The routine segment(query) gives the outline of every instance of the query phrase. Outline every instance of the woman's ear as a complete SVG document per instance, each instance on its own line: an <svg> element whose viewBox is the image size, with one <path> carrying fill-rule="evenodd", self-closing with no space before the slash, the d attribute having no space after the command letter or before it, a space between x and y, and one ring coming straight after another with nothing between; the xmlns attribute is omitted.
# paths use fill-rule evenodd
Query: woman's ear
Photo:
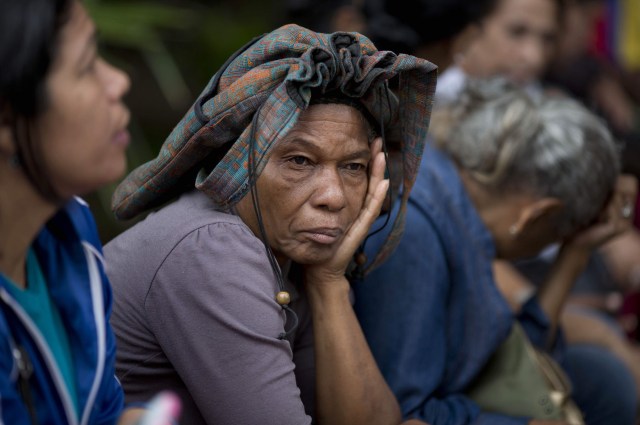
<svg viewBox="0 0 640 425"><path fill-rule="evenodd" d="M554 217L564 209L564 203L556 198L548 197L546 198L538 199L524 206L521 211L517 221L511 226L516 229L518 233L527 233L528 231L538 229L539 224L547 221Z"/></svg>

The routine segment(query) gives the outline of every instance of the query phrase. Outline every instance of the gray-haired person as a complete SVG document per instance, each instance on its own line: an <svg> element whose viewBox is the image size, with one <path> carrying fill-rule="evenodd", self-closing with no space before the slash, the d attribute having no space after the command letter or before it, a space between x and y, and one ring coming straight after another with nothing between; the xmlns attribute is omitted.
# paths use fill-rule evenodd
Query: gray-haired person
<svg viewBox="0 0 640 425"><path fill-rule="evenodd" d="M566 98L543 97L534 101L526 93L496 79L467 88L460 102L432 124L447 127L440 134L439 147L426 148L416 183L410 196L406 217L406 233L388 261L355 286L356 312L380 369L399 400L403 416L422 419L432 425L477 424L543 424L544 420L485 412L465 394L493 354L509 334L516 320L521 324L531 342L542 349L551 345L553 355L562 355L562 344L557 344L556 323L573 278L581 271L591 249L630 225L622 215L624 197L636 193L633 183L629 189L619 181L617 147L603 124L579 104ZM492 265L495 258L513 259L534 255L552 241L565 241L554 269L537 295L527 300L515 316L496 286ZM374 252L387 236L384 231L370 238L365 251ZM599 391L595 391L582 410L598 406ZM622 423L611 417L599 423Z"/></svg>

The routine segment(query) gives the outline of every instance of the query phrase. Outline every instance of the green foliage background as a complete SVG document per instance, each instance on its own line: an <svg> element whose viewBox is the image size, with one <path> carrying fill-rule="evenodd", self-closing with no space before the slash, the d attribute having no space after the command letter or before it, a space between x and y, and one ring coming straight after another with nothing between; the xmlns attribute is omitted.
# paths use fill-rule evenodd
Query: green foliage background
<svg viewBox="0 0 640 425"><path fill-rule="evenodd" d="M165 138L191 105L211 77L233 52L255 36L271 30L284 22L283 2L275 0L192 1L176 0L84 0L98 28L102 54L108 61L128 72L133 85L125 100L132 113L131 126L132 142L128 151L128 163L129 171L154 157ZM133 223L116 221L110 210L110 200L117 182L87 197L94 213L103 243L107 242Z"/></svg>

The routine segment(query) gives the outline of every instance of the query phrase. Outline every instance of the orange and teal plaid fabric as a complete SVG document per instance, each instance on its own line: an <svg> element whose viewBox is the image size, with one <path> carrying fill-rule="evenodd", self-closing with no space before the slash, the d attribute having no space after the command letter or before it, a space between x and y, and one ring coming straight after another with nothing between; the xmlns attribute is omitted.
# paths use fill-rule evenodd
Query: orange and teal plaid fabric
<svg viewBox="0 0 640 425"><path fill-rule="evenodd" d="M205 193L222 208L230 208L249 191L249 137L254 136L256 169L258 173L263 169L272 147L289 132L309 103L312 93L338 91L347 96L358 99L384 129L387 143L399 146L402 152L403 211L419 166L427 133L436 80L436 66L425 60L407 55L378 51L368 38L358 33L317 33L296 25L286 25L266 35L251 45L214 76L199 98L169 135L156 158L138 167L119 185L113 197L112 208L118 218L130 218L146 210L160 205L180 193L195 187ZM398 214L387 250L391 250L402 231L404 214ZM387 89L387 81L399 76L398 86L392 92ZM214 157L224 155L216 165Z"/></svg>

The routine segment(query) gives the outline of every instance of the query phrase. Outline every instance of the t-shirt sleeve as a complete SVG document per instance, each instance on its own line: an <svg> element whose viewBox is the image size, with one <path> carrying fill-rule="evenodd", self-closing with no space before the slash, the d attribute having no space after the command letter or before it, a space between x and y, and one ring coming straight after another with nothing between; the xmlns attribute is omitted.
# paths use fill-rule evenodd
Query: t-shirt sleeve
<svg viewBox="0 0 640 425"><path fill-rule="evenodd" d="M231 223L217 223L202 227L190 233L178 243L163 262L156 274L145 301L145 310L151 328L163 350L186 385L207 423L219 425L259 422L266 425L308 424L312 421L306 414L295 379L291 348L286 340L277 339L284 330L285 315L275 300L277 286L262 243L244 226Z"/></svg>

